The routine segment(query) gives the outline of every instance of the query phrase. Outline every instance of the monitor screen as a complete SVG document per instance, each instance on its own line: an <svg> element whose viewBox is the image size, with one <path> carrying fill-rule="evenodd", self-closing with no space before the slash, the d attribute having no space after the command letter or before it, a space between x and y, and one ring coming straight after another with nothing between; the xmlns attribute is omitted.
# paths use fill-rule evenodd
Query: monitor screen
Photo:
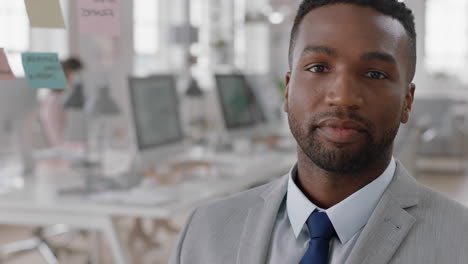
<svg viewBox="0 0 468 264"><path fill-rule="evenodd" d="M139 150L144 150L178 142L183 140L183 135L178 108L178 104L175 81L174 77L170 75L159 75L146 78L130 78L130 95L137 142Z"/></svg>
<svg viewBox="0 0 468 264"><path fill-rule="evenodd" d="M256 100L255 96L251 88L248 84L244 76L239 74L231 74L227 75L215 75L219 98L227 129L243 128L253 126L257 123L263 121L264 119Z"/></svg>
<svg viewBox="0 0 468 264"><path fill-rule="evenodd" d="M279 88L278 84L274 80L269 74L252 74L246 76L247 81L250 85L261 109L264 116L264 120L263 121L269 124L277 124L285 119L285 114L283 110L283 102L284 94Z"/></svg>

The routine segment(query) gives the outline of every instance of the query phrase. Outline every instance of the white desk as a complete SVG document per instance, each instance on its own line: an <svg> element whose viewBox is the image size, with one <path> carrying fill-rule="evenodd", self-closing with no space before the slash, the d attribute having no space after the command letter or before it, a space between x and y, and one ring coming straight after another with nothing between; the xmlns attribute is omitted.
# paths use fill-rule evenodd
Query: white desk
<svg viewBox="0 0 468 264"><path fill-rule="evenodd" d="M91 200L67 198L57 195L57 190L63 187L66 182L74 185L79 175L72 175L65 169L50 170L50 168L39 168L34 181L26 181L23 188L6 193L0 195L0 224L39 226L44 226L56 224L65 224L78 229L101 231L108 240L116 264L132 263L127 250L123 245L116 231L115 218L121 216L157 219L167 219L180 211L194 206L203 201L220 197L243 190L257 183L269 181L288 171L295 160L295 154L289 153L262 153L253 155L244 155L238 158L240 170L239 175L223 176L197 181L192 181L185 184L170 187L177 196L173 199L162 204L140 206L111 203L98 203Z"/></svg>

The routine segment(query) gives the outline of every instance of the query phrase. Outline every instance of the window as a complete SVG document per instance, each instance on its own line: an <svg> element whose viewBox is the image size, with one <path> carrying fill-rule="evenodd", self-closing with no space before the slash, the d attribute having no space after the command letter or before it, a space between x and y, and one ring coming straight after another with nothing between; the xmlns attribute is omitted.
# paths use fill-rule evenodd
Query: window
<svg viewBox="0 0 468 264"><path fill-rule="evenodd" d="M21 53L28 50L30 41L29 36L29 22L26 11L24 1L0 0L0 33L0 47L5 48L9 62L13 72L18 76L23 76L24 74L21 59Z"/></svg>
<svg viewBox="0 0 468 264"><path fill-rule="evenodd" d="M134 47L136 55L147 55L151 56L157 54L159 46L159 41L158 37L159 33L158 12L158 1L152 0L134 0Z"/></svg>
<svg viewBox="0 0 468 264"><path fill-rule="evenodd" d="M68 53L67 29L59 29L37 28L30 29L30 25L24 1L16 0L0 0L0 33L0 47L4 48L6 52L8 60L12 69L16 76L20 77L24 76L24 72L21 59L21 53L30 51L33 52L57 52L61 59L67 57ZM67 4L65 0L61 0L61 6L65 21L67 23Z"/></svg>
<svg viewBox="0 0 468 264"><path fill-rule="evenodd" d="M458 77L463 81L468 82L468 78L466 75L466 64L468 60L468 17L465 15L468 10L468 2L457 0L429 0L427 2L426 25L426 66L428 71L432 73L442 73Z"/></svg>

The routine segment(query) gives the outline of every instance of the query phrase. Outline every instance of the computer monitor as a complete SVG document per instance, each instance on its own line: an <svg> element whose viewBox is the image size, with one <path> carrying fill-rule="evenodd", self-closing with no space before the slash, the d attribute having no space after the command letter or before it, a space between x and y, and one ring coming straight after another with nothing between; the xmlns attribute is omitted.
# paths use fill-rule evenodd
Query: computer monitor
<svg viewBox="0 0 468 264"><path fill-rule="evenodd" d="M231 138L248 137L255 135L257 132L258 125L263 123L266 121L265 116L251 87L247 81L244 75L240 74L215 74L217 92L225 126Z"/></svg>
<svg viewBox="0 0 468 264"><path fill-rule="evenodd" d="M273 123L283 121L286 115L283 110L284 94L279 88L279 84L275 82L274 78L268 74L249 74L244 76L252 89L255 96L264 114L266 123Z"/></svg>
<svg viewBox="0 0 468 264"><path fill-rule="evenodd" d="M139 167L149 168L162 161L182 152L185 148L184 135L182 127L177 94L175 77L171 75L157 75L143 78L129 77L129 94L131 106L134 144L136 145Z"/></svg>

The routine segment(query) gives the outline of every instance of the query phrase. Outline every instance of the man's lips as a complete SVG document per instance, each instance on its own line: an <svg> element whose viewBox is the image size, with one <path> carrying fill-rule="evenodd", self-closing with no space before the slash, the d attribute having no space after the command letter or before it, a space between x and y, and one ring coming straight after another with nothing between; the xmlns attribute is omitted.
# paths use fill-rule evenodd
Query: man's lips
<svg viewBox="0 0 468 264"><path fill-rule="evenodd" d="M326 119L318 123L318 128L317 128L320 134L330 141L337 143L352 143L362 138L367 131L366 127L362 124L358 122L351 120L346 120L334 118L329 118L331 119Z"/></svg>

